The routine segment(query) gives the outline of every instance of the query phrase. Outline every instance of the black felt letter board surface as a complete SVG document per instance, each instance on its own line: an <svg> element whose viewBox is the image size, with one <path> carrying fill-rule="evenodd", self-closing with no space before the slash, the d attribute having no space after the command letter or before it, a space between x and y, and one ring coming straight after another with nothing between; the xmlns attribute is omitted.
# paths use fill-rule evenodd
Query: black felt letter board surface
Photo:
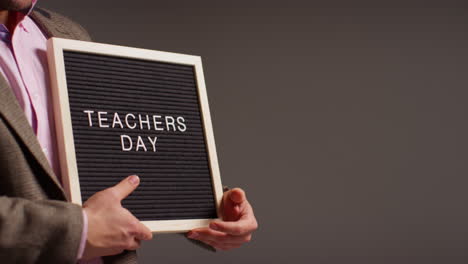
<svg viewBox="0 0 468 264"><path fill-rule="evenodd" d="M71 51L63 51L72 127L82 200L83 203L94 193L114 185L129 175L136 174L142 181L138 189L121 203L140 220L203 219L217 217L209 162L195 74L194 66L131 58Z"/></svg>

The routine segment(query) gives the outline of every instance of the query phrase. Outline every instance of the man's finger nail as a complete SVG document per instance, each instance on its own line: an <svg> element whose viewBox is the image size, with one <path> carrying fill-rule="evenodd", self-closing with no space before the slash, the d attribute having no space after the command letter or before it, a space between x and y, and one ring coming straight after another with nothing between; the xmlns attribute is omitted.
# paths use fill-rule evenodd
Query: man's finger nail
<svg viewBox="0 0 468 264"><path fill-rule="evenodd" d="M129 177L129 181L134 185L138 185L139 183L139 177L135 175Z"/></svg>
<svg viewBox="0 0 468 264"><path fill-rule="evenodd" d="M215 230L219 230L219 226L217 224L211 223L210 226L211 229Z"/></svg>

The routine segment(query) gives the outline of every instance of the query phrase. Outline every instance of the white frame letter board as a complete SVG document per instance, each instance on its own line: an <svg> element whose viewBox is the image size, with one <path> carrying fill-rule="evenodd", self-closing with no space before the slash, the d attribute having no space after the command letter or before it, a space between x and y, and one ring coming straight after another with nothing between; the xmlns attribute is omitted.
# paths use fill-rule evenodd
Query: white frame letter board
<svg viewBox="0 0 468 264"><path fill-rule="evenodd" d="M58 150L63 185L71 202L81 204L94 193L116 184L128 175L137 174L140 178L140 186L128 197L122 201L123 205L154 232L183 232L208 225L210 221L219 217L219 207L223 193L201 61L201 57L180 54L57 38L50 38L48 42L48 55Z"/></svg>

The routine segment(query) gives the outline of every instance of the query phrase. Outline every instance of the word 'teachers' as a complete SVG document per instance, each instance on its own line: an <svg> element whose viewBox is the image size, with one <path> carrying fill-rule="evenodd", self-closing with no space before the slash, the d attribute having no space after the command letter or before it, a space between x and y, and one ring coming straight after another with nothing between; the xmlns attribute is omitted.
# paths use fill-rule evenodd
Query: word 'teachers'
<svg viewBox="0 0 468 264"><path fill-rule="evenodd" d="M187 131L187 127L185 123L185 118L181 116L138 114L129 113L121 114L117 112L111 113L104 111L84 110L83 113L87 115L88 123L88 127L113 128L147 130L176 132L183 133ZM157 148L156 146L158 138L157 136L146 136L148 137L137 136L135 141L130 135L122 134L120 138L121 151L149 151L156 152Z"/></svg>

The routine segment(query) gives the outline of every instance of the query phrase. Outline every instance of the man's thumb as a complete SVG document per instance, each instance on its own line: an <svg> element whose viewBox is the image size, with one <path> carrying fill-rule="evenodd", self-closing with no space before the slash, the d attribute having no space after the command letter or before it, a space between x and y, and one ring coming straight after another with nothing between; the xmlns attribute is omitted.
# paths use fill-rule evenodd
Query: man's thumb
<svg viewBox="0 0 468 264"><path fill-rule="evenodd" d="M123 180L119 183L112 187L115 192L116 192L119 199L122 200L124 199L132 193L138 186L140 181L138 176L136 175L131 175Z"/></svg>

